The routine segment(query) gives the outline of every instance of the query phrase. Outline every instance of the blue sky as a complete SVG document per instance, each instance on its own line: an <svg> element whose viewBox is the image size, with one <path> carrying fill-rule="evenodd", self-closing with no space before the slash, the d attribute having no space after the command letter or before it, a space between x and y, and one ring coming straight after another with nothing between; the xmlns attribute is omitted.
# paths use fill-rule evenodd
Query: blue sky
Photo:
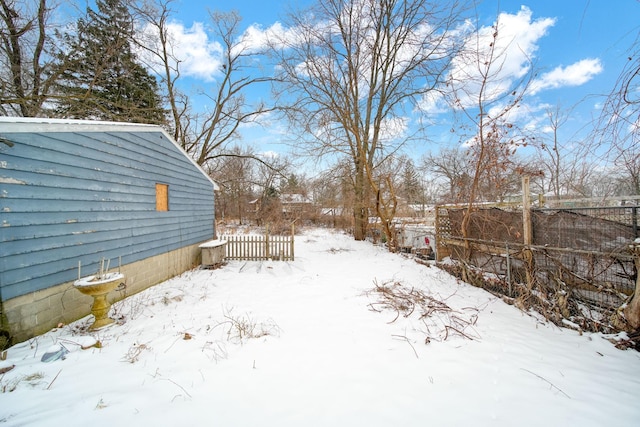
<svg viewBox="0 0 640 427"><path fill-rule="evenodd" d="M576 139L587 133L590 123L598 114L605 95L611 91L629 54L629 49L640 31L640 0L486 0L478 3L477 9L480 26L491 26L501 12L501 22L510 22L514 36L536 62L539 89L525 99L528 114L523 125L544 128L544 109L560 104L563 109L572 108L571 119L563 130L565 139ZM184 88L197 86L206 89L216 78L216 43L206 31L208 9L220 11L236 10L243 18L243 29L251 28L254 34L274 30L284 31L279 25L289 8L309 4L310 0L292 0L288 2L274 2L242 0L229 1L216 1L209 3L181 0L174 4L176 25L185 40L190 39L194 49L189 61L183 62L183 72L191 77L184 80ZM252 143L260 151L284 151L280 144L284 124L273 123L265 129L243 128L243 142ZM452 136L434 129L430 137L445 143L451 143ZM430 150L430 146L416 146L411 148L413 154Z"/></svg>

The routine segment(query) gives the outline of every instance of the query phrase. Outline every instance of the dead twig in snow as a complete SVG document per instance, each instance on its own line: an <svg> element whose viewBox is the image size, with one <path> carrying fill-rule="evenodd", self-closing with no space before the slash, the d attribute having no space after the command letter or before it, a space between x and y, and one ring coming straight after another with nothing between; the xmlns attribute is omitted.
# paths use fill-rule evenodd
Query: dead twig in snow
<svg viewBox="0 0 640 427"><path fill-rule="evenodd" d="M144 350L150 350L150 347L143 343L139 344L134 343L129 349L127 353L124 357L123 360L128 362L132 364L138 361L141 354Z"/></svg>
<svg viewBox="0 0 640 427"><path fill-rule="evenodd" d="M53 384L60 374L62 370L61 368L60 370L49 384L46 389L47 390L49 390Z"/></svg>
<svg viewBox="0 0 640 427"><path fill-rule="evenodd" d="M392 335L392 337L395 337L403 339L410 345L417 359L418 358L419 360L419 357L416 350L408 338L408 337L400 335Z"/></svg>
<svg viewBox="0 0 640 427"><path fill-rule="evenodd" d="M571 399L571 397L566 393L558 387L543 377L527 369L523 368L520 369L533 375L549 384L553 389L555 389L564 395L568 398Z"/></svg>
<svg viewBox="0 0 640 427"><path fill-rule="evenodd" d="M168 378L160 378L160 380L163 380L168 381L172 383L178 387L190 398L192 398L192 397L186 390L186 389L176 382ZM172 400L176 400L174 399L180 395L176 395Z"/></svg>

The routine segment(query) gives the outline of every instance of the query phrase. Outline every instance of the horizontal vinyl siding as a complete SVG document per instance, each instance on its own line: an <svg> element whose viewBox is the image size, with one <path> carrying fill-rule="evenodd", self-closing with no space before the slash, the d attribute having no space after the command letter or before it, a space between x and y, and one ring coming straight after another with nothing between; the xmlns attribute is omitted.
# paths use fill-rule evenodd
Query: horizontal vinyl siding
<svg viewBox="0 0 640 427"><path fill-rule="evenodd" d="M82 264L82 275L94 274L101 258L111 259L111 266L117 266L119 256L124 265L212 238L214 233L213 183L161 132L45 132L36 134L23 132L4 133L0 123L0 134L14 143L14 147L0 149L0 243L3 255L0 260L2 296L5 300L72 280L77 277L78 261ZM169 212L155 211L155 183L169 184Z"/></svg>
<svg viewBox="0 0 640 427"><path fill-rule="evenodd" d="M136 185L142 180L156 179L162 177L192 180L192 185L197 188L211 187L210 182L203 177L198 169L174 147L155 147L149 148L139 147L133 144L174 144L162 138L155 141L147 141L134 135L128 141L122 137L101 133L101 138L72 133L41 134L12 134L22 136L11 139L20 139L24 142L15 158L28 160L28 164L17 162L13 165L17 171L36 172L42 175L41 180L46 180L52 176L71 177L81 180L86 180L95 188L100 189L106 184ZM73 186L65 188L78 188Z"/></svg>

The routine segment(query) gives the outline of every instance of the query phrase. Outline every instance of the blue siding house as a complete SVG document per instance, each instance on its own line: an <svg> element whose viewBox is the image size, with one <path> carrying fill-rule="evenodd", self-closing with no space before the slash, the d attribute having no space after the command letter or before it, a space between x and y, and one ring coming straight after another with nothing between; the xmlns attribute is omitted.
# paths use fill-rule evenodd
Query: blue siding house
<svg viewBox="0 0 640 427"><path fill-rule="evenodd" d="M91 301L71 287L79 272L79 264L83 276L95 274L101 259L108 259L112 268L120 265L126 277L126 289L111 298L119 299L197 266L199 253L198 244L215 238L214 197L215 183L160 126L138 124L2 117L0 121L0 305L2 309L1 329L17 340L23 340L63 323L75 320L89 313Z"/></svg>

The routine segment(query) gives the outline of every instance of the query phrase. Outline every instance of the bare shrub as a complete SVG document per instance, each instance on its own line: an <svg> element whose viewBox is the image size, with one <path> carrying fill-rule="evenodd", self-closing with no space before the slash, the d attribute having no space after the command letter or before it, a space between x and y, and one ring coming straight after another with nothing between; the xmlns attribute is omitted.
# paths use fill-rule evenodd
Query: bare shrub
<svg viewBox="0 0 640 427"><path fill-rule="evenodd" d="M128 349L127 354L123 357L123 361L126 361L132 364L137 362L141 355L144 350L150 350L150 347L143 343L135 343Z"/></svg>
<svg viewBox="0 0 640 427"><path fill-rule="evenodd" d="M131 296L124 295L122 299L113 303L111 308L110 317L114 319L118 325L124 325L128 320L133 320L141 316L149 307L154 304L149 293L145 292L142 292ZM161 302L167 306L170 301L166 296L161 297Z"/></svg>
<svg viewBox="0 0 640 427"><path fill-rule="evenodd" d="M249 339L267 336L279 336L280 332L279 326L271 319L265 321L259 322L252 318L250 314L236 315L233 312L233 308L226 309L223 315L226 320L218 325L224 325L227 329L227 340L237 343L241 343Z"/></svg>
<svg viewBox="0 0 640 427"><path fill-rule="evenodd" d="M474 286L481 288L499 297L508 304L516 306L525 314L538 318L542 318L558 326L574 329L581 333L585 331L592 332L613 333L617 330L611 322L610 316L611 310L604 310L580 299L569 288L563 289L555 288L538 283L535 289L529 289L526 284L520 283L509 284L505 279L476 267L460 262L439 263L438 267Z"/></svg>
<svg viewBox="0 0 640 427"><path fill-rule="evenodd" d="M371 311L380 312L386 310L395 311L395 317L387 323L393 323L401 316L407 318L416 313L425 328L425 343L429 343L432 339L443 341L455 335L471 340L480 338L473 329L478 317L478 309L469 307L458 311L453 309L444 302L416 288L410 288L397 281L390 281L380 284L374 280L374 288L366 293L367 297L374 293L378 299L368 305Z"/></svg>
<svg viewBox="0 0 640 427"><path fill-rule="evenodd" d="M225 346L223 342L217 341L206 341L201 350L204 353L208 356L210 360L217 362L220 360L227 359L228 353Z"/></svg>
<svg viewBox="0 0 640 427"><path fill-rule="evenodd" d="M24 382L27 383L33 387L41 383L44 378L44 373L40 372L36 372L36 373L28 375L23 375L7 380L3 380L4 374L0 379L0 393L14 392L18 388L19 384Z"/></svg>

